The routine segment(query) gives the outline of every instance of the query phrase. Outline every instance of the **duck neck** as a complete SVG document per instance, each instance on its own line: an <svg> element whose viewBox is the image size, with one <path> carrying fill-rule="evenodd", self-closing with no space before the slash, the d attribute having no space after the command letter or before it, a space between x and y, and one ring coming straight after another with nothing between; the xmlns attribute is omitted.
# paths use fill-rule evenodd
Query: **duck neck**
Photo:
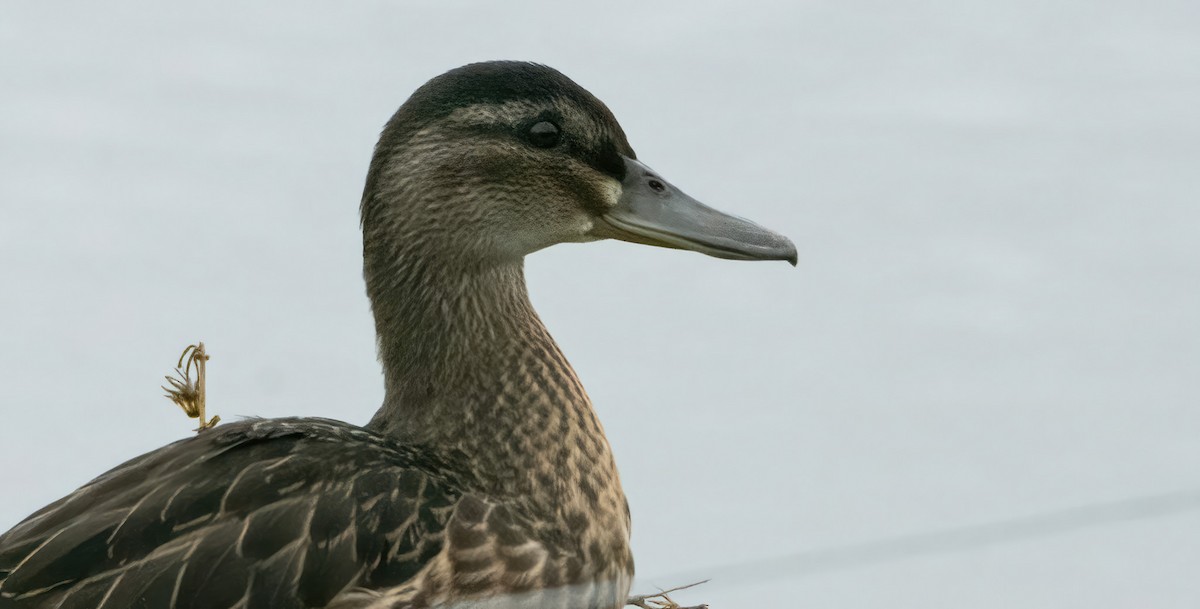
<svg viewBox="0 0 1200 609"><path fill-rule="evenodd" d="M542 497L558 507L604 507L623 514L625 506L610 448L581 383L533 309L526 290L522 260L489 266L470 267L428 264L390 265L381 273L373 272L368 254L368 290L373 305L386 386L384 403L367 427L406 442L466 456L485 493L507 496Z"/></svg>

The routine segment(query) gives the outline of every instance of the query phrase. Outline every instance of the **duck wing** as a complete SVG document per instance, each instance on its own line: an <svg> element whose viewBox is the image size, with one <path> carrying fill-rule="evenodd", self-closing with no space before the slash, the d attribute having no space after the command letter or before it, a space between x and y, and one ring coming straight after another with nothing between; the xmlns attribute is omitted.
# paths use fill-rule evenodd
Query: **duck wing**
<svg viewBox="0 0 1200 609"><path fill-rule="evenodd" d="M128 608L219 609L233 607L321 607L345 590L391 588L406 583L443 549L446 524L462 493L447 461L350 424L324 419L250 419L221 426L130 460L27 518L0 538L0 609L54 608Z"/></svg>

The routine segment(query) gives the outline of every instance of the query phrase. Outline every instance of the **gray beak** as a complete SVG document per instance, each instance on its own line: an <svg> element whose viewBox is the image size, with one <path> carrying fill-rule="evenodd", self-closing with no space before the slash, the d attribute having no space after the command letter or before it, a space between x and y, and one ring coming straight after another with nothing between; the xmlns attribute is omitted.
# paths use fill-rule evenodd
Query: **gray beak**
<svg viewBox="0 0 1200 609"><path fill-rule="evenodd" d="M622 183L622 194L617 205L601 216L602 222L594 232L598 236L663 247L690 250L721 258L739 260L786 260L794 266L797 262L797 250L789 239L747 220L712 209L680 191L647 166L634 159L625 158L626 175Z"/></svg>

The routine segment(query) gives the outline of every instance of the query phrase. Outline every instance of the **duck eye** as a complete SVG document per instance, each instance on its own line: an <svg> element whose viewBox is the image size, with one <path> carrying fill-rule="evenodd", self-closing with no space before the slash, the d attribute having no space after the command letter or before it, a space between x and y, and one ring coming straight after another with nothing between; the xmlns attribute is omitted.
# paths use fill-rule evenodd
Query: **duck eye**
<svg viewBox="0 0 1200 609"><path fill-rule="evenodd" d="M528 136L531 143L540 148L550 148L558 144L561 134L558 126L549 121L541 121L531 126L528 131Z"/></svg>

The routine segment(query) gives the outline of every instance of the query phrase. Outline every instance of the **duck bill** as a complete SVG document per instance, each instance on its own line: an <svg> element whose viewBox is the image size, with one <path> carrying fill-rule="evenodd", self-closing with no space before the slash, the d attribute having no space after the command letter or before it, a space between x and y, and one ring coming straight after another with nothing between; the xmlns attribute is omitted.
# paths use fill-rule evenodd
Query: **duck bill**
<svg viewBox="0 0 1200 609"><path fill-rule="evenodd" d="M787 238L747 220L715 210L686 195L644 164L625 157L626 174L622 184L622 193L617 204L600 217L603 221L596 231L597 236L656 246L695 251L719 258L739 260L786 260L794 266L797 262L797 252L793 243Z"/></svg>

